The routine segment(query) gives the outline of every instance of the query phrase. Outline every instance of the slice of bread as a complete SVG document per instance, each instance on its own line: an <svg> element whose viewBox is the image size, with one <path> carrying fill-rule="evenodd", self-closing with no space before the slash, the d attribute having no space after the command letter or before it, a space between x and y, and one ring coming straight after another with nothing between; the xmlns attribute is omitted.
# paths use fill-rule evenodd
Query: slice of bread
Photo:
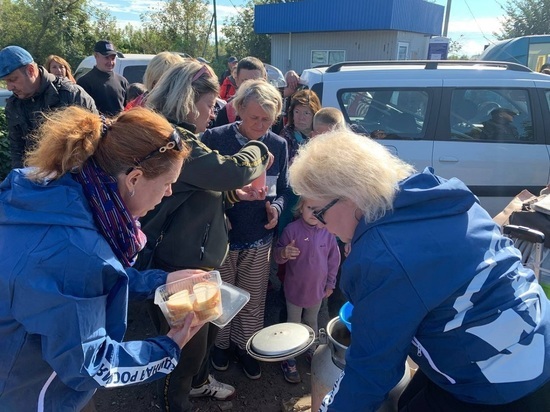
<svg viewBox="0 0 550 412"><path fill-rule="evenodd" d="M214 282L209 282L207 281L198 283L193 286L193 293L195 296L195 301L193 304L193 311L198 312L208 310L217 307L221 299L221 293L218 284Z"/></svg>
<svg viewBox="0 0 550 412"><path fill-rule="evenodd" d="M212 308L199 311L195 311L196 317L199 321L200 322L212 320L216 319L222 314L221 311L221 305L217 305Z"/></svg>
<svg viewBox="0 0 550 412"><path fill-rule="evenodd" d="M182 290L170 296L166 302L166 306L169 311L171 317L173 321L179 321L183 319L186 315L188 313L193 310L193 304L188 290Z"/></svg>

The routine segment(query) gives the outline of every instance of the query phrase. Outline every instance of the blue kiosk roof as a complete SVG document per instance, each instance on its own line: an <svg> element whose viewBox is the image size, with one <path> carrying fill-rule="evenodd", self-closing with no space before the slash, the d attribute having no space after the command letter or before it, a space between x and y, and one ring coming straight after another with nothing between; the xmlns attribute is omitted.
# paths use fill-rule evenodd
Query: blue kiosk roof
<svg viewBox="0 0 550 412"><path fill-rule="evenodd" d="M441 34L444 10L443 6L421 0L304 0L294 2L274 4L255 5L255 32L259 34L303 33L312 32L343 31L389 30L396 30L420 33L437 36Z"/></svg>

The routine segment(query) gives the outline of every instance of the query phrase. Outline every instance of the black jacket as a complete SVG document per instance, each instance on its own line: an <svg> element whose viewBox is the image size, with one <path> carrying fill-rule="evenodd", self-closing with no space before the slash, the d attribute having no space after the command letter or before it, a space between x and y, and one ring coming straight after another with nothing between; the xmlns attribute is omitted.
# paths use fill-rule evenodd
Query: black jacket
<svg viewBox="0 0 550 412"><path fill-rule="evenodd" d="M77 80L78 84L92 96L95 101L98 111L107 116L115 116L123 110L127 102L127 97L128 82L126 78L114 72L103 72L95 67Z"/></svg>
<svg viewBox="0 0 550 412"><path fill-rule="evenodd" d="M13 95L8 99L5 110L7 121L12 167L17 168L22 167L24 155L31 145L30 135L39 125L43 118L42 114L52 109L72 105L78 105L97 113L94 101L82 88L66 79L54 76L40 66L39 70L41 82L38 92L30 99L20 99Z"/></svg>
<svg viewBox="0 0 550 412"><path fill-rule="evenodd" d="M223 156L204 145L189 129L195 129L190 125L185 124L186 129L178 127L183 139L191 150L190 156L186 161L177 182L172 187L173 195L165 198L156 208L141 219L142 229L148 238L148 242L155 243L167 219L172 218L171 222L155 252L153 263L153 267L169 271L191 268L210 269L219 268L225 259L228 248L228 230L225 214L225 209L238 200L233 190L246 185L259 176L265 169L269 160L267 147L262 142L252 141L243 147L241 151L232 156Z"/></svg>

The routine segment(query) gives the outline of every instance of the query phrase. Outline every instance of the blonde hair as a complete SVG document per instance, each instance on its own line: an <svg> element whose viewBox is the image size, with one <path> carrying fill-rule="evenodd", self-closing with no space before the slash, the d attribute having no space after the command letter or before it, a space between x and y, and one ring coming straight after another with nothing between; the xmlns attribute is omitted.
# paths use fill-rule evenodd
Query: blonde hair
<svg viewBox="0 0 550 412"><path fill-rule="evenodd" d="M176 161L188 155L188 150L167 150L158 156L154 156L137 167L136 162L167 143L175 129L161 115L140 107L124 112L112 121L104 121L98 116L78 106L69 107L49 113L36 134L37 144L35 149L29 152L25 164L36 169L28 176L34 181L59 178L69 172L79 170L92 155L101 168L112 176L116 176L134 167L141 169L145 177L152 179L168 171Z"/></svg>
<svg viewBox="0 0 550 412"><path fill-rule="evenodd" d="M148 64L145 72L143 78L143 83L146 89L150 91L156 84L164 73L172 66L176 64L184 61L184 58L177 54L172 52L165 51L157 54L152 58Z"/></svg>
<svg viewBox="0 0 550 412"><path fill-rule="evenodd" d="M65 68L66 72L66 76L71 82L76 83L76 81L74 77L73 76L70 64L64 59L59 56L55 55L51 55L47 57L47 58L44 66L49 73L50 71L52 62L55 62L61 65Z"/></svg>
<svg viewBox="0 0 550 412"><path fill-rule="evenodd" d="M369 138L356 134L346 129L329 132L321 135L300 148L289 169L290 177L289 182L295 193L306 198L319 199L349 199L362 211L366 221L371 222L381 218L387 211L392 209L394 198L398 189L398 183L413 173L414 168L393 155L383 146Z"/></svg>
<svg viewBox="0 0 550 412"><path fill-rule="evenodd" d="M331 107L322 108L315 113L313 120L313 127L318 126L321 124L331 127L333 130L346 128L346 123L343 115L341 111L335 108Z"/></svg>
<svg viewBox="0 0 550 412"><path fill-rule="evenodd" d="M254 80L248 80L242 83L238 89L232 101L233 106L238 114L240 110L245 109L249 102L253 100L257 102L267 114L271 116L273 123L282 111L282 100L281 93L273 86L262 79L256 79Z"/></svg>
<svg viewBox="0 0 550 412"><path fill-rule="evenodd" d="M175 64L164 74L148 96L146 102L147 106L161 113L169 120L177 123L186 122L191 115L198 116L199 112L196 106L196 102L205 94L212 93L217 96L219 92L218 78L210 67L193 59L185 59L183 62Z"/></svg>

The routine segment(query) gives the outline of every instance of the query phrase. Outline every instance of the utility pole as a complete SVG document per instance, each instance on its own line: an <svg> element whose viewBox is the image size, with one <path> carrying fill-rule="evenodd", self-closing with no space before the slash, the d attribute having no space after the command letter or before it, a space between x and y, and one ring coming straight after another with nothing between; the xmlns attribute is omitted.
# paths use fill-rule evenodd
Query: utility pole
<svg viewBox="0 0 550 412"><path fill-rule="evenodd" d="M447 4L445 10L445 16L443 30L442 36L445 37L447 37L449 21L451 6L451 4L452 0L447 0Z"/></svg>
<svg viewBox="0 0 550 412"><path fill-rule="evenodd" d="M219 57L218 48L218 37L217 20L216 1L217 0L213 0L213 17L214 21L215 41L215 53L216 61L217 61Z"/></svg>

